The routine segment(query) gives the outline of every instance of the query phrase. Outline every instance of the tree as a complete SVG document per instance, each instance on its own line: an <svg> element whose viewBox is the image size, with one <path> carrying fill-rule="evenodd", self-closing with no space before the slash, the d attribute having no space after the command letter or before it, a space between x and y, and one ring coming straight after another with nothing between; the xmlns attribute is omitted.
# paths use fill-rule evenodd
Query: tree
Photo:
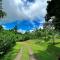
<svg viewBox="0 0 60 60"><path fill-rule="evenodd" d="M0 18L2 18L7 15L6 14L4 11L0 10Z"/></svg>
<svg viewBox="0 0 60 60"><path fill-rule="evenodd" d="M4 18L2 17L6 16L6 14L3 10L2 12L2 0L0 0L0 18Z"/></svg>
<svg viewBox="0 0 60 60"><path fill-rule="evenodd" d="M10 30L13 31L14 31L16 35L17 31L17 25L14 25L16 26L12 29Z"/></svg>
<svg viewBox="0 0 60 60"><path fill-rule="evenodd" d="M0 31L3 29L1 25L0 26Z"/></svg>
<svg viewBox="0 0 60 60"><path fill-rule="evenodd" d="M55 29L58 29L59 31L60 27L60 0L50 0L52 1L48 1L47 11L46 20L46 21L50 21L48 20L53 16L55 16L55 20L54 18L53 23L55 27Z"/></svg>

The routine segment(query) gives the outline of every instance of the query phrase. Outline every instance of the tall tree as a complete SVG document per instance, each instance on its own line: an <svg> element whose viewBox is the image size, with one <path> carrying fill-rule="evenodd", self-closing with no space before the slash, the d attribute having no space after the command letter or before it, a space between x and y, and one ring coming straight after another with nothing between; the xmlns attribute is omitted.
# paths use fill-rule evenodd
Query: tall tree
<svg viewBox="0 0 60 60"><path fill-rule="evenodd" d="M55 20L54 18L53 22L56 29L60 29L60 0L50 0L52 1L48 1L47 11L46 20L46 21L50 21L48 20L53 16L55 16Z"/></svg>
<svg viewBox="0 0 60 60"><path fill-rule="evenodd" d="M4 11L0 10L0 18L2 18L7 15L6 14Z"/></svg>
<svg viewBox="0 0 60 60"><path fill-rule="evenodd" d="M0 18L4 18L2 17L6 16L6 13L1 9L3 9L2 6L2 0L0 0Z"/></svg>

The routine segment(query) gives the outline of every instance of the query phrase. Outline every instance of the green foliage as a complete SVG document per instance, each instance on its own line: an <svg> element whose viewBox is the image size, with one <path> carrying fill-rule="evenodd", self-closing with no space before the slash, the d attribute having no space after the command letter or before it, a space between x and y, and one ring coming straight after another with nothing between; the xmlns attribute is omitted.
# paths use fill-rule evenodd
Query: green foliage
<svg viewBox="0 0 60 60"><path fill-rule="evenodd" d="M0 54L1 52L6 53L15 43L14 33L13 35L11 32L7 31L3 31L1 32L0 33ZM11 36L11 34L12 34L12 35Z"/></svg>
<svg viewBox="0 0 60 60"><path fill-rule="evenodd" d="M32 39L36 39L43 40L47 42L52 39L53 36L54 38L53 33L56 33L51 30L43 29L39 29L38 31L38 29L32 32L27 32L23 34L19 33L15 32L17 33L14 32L16 31L10 30L5 31L7 30L1 30L2 28L1 26L0 31L1 29L0 34L0 54L3 53L7 52L7 50L8 52L10 48L15 45L15 42L20 41L24 41ZM59 35L60 36L59 34L57 37L57 39Z"/></svg>
<svg viewBox="0 0 60 60"><path fill-rule="evenodd" d="M51 0L51 2L48 2L47 10L46 21L50 21L48 20L53 16L55 16L55 20L54 18L53 23L55 27L55 29L56 29L60 30L60 0Z"/></svg>
<svg viewBox="0 0 60 60"><path fill-rule="evenodd" d="M37 47L37 49L42 49L42 50L44 49L45 50L46 48L45 48L45 43L55 43L56 44L55 41L56 41L56 39L60 39L59 37L60 37L60 33L58 31L55 31L55 30L52 31L52 30L48 30L48 29L37 29L34 31L33 32L26 32L23 35L22 33L19 33L17 31L13 31L17 29L13 29L13 30L3 30L2 27L0 27L0 56L3 55L5 56L4 59L6 59L6 60L10 59L11 60L14 58L15 54L14 54L16 51L18 52L17 50L19 50L17 49L17 50L15 50L15 52L14 52L14 50L12 51L13 52L8 54L8 51L11 51L11 49L15 44L18 41L20 42L20 41L32 40L32 42L31 43L35 43L36 45L32 47L36 47L32 49L35 49ZM42 54L43 56L41 58L43 60L44 60L43 57L45 57L46 54L48 56L45 52L43 52L44 53L44 55L41 53L40 54ZM27 56L27 55L25 55L25 54L27 54L27 52L24 54L24 56ZM56 36L56 39L54 40L54 38ZM17 48L22 46L15 47ZM49 56L49 58L46 58L49 59L51 57ZM7 54L3 54L7 52ZM38 46L39 43L40 47ZM11 55L11 58L9 58L10 56ZM30 42L27 43L29 44ZM48 44L46 44L47 46ZM36 41L36 42L33 42ZM38 55L41 56L41 55ZM33 40L35 40L33 41ZM42 47L44 47L42 48ZM8 55L6 56L6 55ZM34 44L33 44L34 45ZM42 45L42 46L41 46ZM43 46L44 45L44 46ZM38 51L38 50L37 51ZM12 55L11 55L12 54ZM52 60L53 60L53 59Z"/></svg>
<svg viewBox="0 0 60 60"><path fill-rule="evenodd" d="M2 26L0 24L0 31L3 30Z"/></svg>
<svg viewBox="0 0 60 60"><path fill-rule="evenodd" d="M12 48L11 48L9 52L6 52L8 53L3 56L0 56L0 60L14 60L16 56L19 52L22 46L20 43L21 42L17 42L15 46Z"/></svg>
<svg viewBox="0 0 60 60"><path fill-rule="evenodd" d="M4 11L0 10L0 18L2 18L7 15L6 14Z"/></svg>

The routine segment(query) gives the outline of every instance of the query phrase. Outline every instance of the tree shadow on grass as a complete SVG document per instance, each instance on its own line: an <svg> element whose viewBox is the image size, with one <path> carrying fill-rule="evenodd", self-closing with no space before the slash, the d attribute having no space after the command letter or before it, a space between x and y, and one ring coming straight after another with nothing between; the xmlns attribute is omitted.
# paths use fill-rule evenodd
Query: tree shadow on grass
<svg viewBox="0 0 60 60"><path fill-rule="evenodd" d="M56 45L51 44L50 43L45 51L42 51L38 50L38 52L34 54L37 60L59 60L60 58L60 48L55 46Z"/></svg>
<svg viewBox="0 0 60 60"><path fill-rule="evenodd" d="M54 45L59 44L60 44L60 42L54 42Z"/></svg>
<svg viewBox="0 0 60 60"><path fill-rule="evenodd" d="M60 44L60 43L55 43L55 45L51 44L48 45L47 51L51 53L52 54L53 54L58 58L60 58L60 47L57 47L56 44Z"/></svg>
<svg viewBox="0 0 60 60"><path fill-rule="evenodd" d="M40 51L42 52L38 51L39 52L34 54L37 60L57 60L57 58L50 53L49 53L46 51Z"/></svg>

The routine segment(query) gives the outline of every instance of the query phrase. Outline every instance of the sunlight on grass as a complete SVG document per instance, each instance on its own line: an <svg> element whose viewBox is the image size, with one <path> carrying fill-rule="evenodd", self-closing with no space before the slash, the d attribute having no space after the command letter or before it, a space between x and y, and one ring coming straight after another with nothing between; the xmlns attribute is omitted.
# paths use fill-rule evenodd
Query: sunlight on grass
<svg viewBox="0 0 60 60"><path fill-rule="evenodd" d="M40 43L40 44L36 41L38 40L29 40L28 42L27 40L27 45L33 46L31 47L35 50L41 50L42 51L46 50L47 46L48 46L47 43ZM41 49L39 49L39 48L40 48Z"/></svg>
<svg viewBox="0 0 60 60"><path fill-rule="evenodd" d="M25 46L22 57L22 60L29 60L29 55L28 48Z"/></svg>
<svg viewBox="0 0 60 60"><path fill-rule="evenodd" d="M60 49L55 48L59 46L60 48L60 44L58 45L57 43L56 47L52 45L51 47L48 43L44 42L43 43L41 42L37 43L37 40L29 40L28 42L27 40L27 45L31 46L33 50L34 54L38 60L57 60L56 53L57 55L60 51Z"/></svg>

